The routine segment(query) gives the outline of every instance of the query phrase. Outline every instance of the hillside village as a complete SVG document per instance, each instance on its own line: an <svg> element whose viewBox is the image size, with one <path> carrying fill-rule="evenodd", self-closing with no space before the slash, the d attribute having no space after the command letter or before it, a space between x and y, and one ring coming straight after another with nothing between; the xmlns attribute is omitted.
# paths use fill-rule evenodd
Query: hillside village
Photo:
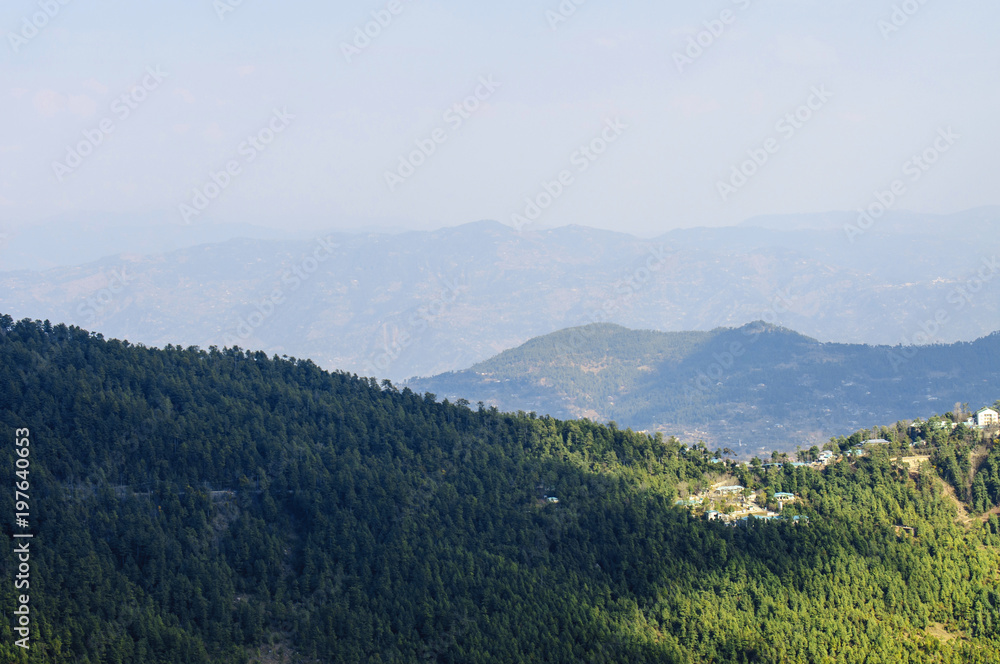
<svg viewBox="0 0 1000 664"><path fill-rule="evenodd" d="M754 521L791 520L797 523L808 522L808 517L800 513L804 505L801 497L789 492L771 492L768 488L754 490L735 483L733 475L729 475L704 490L697 490L676 500L675 505L689 509L693 514L732 525L741 525ZM957 418L950 413L945 417L933 417L926 421L918 419L909 424L909 432L914 434L915 443L909 443L909 454L900 454L900 461L912 472L917 470L921 464L931 461L926 440L917 437L921 431L957 430L960 425L976 431L987 439L993 439L1000 430L1000 412L994 407L984 407L965 419ZM834 463L866 456L875 448L894 444L886 438L870 438L837 453L830 449L799 451L799 461L784 461L788 455L773 454L771 462L762 462L758 459L737 463L716 458L711 461L715 464L758 468L765 471L779 470L787 466L795 468L807 468L819 471ZM790 513L786 513L787 506L794 506ZM828 447L837 447L832 440Z"/></svg>
<svg viewBox="0 0 1000 664"><path fill-rule="evenodd" d="M796 514L785 516L784 511L786 506L802 500L794 494L787 492L777 492L771 493L766 490L753 490L738 484L728 484L731 478L714 484L706 490L695 493L686 498L677 499L674 505L686 507L696 514L703 515L710 520L718 520L728 524L737 525L752 520L778 520L786 518L795 522L808 521L807 517ZM813 462L787 462L788 466L821 469L838 459L852 456L851 451L837 457L832 451L824 450L818 454L817 460ZM760 464L761 469L779 469L785 467L785 463L775 462ZM721 459L714 459L713 463L722 463ZM743 462L743 466L750 466L751 462ZM856 451L864 454L864 449L860 449ZM877 444L874 440L866 443Z"/></svg>
<svg viewBox="0 0 1000 664"><path fill-rule="evenodd" d="M704 516L710 520L717 520L730 525L737 525L753 520L765 521L787 519L795 522L808 521L808 517L798 514L784 515L785 505L793 504L801 499L790 492L777 492L770 494L765 490L754 491L737 484L732 486L724 481L713 485L706 490L675 501L675 505L688 508L695 514ZM795 464L813 466L818 464Z"/></svg>
<svg viewBox="0 0 1000 664"><path fill-rule="evenodd" d="M772 492L767 488L754 490L739 484L730 484L734 479L730 476L704 490L695 492L686 497L675 500L675 506L688 508L693 514L732 525L744 525L751 521L768 521L787 520L797 523L807 523L810 517L801 514L802 498L790 492ZM795 468L807 468L819 471L833 463L867 455L873 446L889 445L890 441L882 439L871 439L863 443L861 447L836 455L832 451L824 450L815 462L779 462L758 464L764 471L779 470L787 466ZM929 460L928 456L903 457L904 462L910 467ZM750 462L741 462L743 467L758 465ZM785 513L788 506L796 507L789 513ZM723 463L719 458L714 462Z"/></svg>
<svg viewBox="0 0 1000 664"><path fill-rule="evenodd" d="M779 492L772 495L777 504L777 512L767 508L767 494L763 491L755 492L740 485L726 485L722 482L701 493L696 494L686 499L678 499L674 504L687 507L697 514L702 514L710 520L717 520L734 525L754 519L761 520L773 520L785 518L782 513L785 505L795 501L797 497L793 493ZM808 519L797 514L787 517L794 521Z"/></svg>

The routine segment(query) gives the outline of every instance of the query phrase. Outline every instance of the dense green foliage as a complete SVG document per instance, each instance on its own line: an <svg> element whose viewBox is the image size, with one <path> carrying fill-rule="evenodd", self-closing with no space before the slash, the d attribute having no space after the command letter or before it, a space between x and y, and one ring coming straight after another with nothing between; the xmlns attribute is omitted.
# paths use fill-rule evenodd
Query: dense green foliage
<svg viewBox="0 0 1000 664"><path fill-rule="evenodd" d="M956 401L970 401L979 406L993 401L1000 378L1000 332L974 342L909 348L823 343L785 329L757 322L737 329L722 328L707 332L672 332L636 331L605 323L563 330L534 339L465 370L407 382L414 389L494 404L503 410L526 409L561 417L584 417L652 431L692 432L691 437L753 455L761 445L789 452L799 445L821 443L831 436L846 434L876 422L891 422L922 413L930 394L949 406Z"/></svg>
<svg viewBox="0 0 1000 664"><path fill-rule="evenodd" d="M910 429L910 433L916 438L916 451L927 449L931 456L932 463L942 478L950 484L958 498L967 504L971 512L984 513L1000 506L1000 446L995 446L992 440L997 434L995 427L985 433L959 424L953 430L948 419L940 420L935 418Z"/></svg>
<svg viewBox="0 0 1000 664"><path fill-rule="evenodd" d="M329 374L311 363L237 350L146 349L67 327L0 318L0 432L30 427L33 540L31 651L15 647L9 618L15 591L8 580L1 587L0 657L11 662L154 663L245 662L278 645L305 662L1000 662L1000 526L995 517L963 527L930 469L913 478L894 464L887 450L822 472L789 466L779 471L715 464L709 450L585 421L564 421L453 404L344 374ZM672 506L679 485L718 480L720 471L739 473L743 482L799 493L809 525L778 522L731 528ZM0 542L0 576L12 579L12 543ZM13 472L13 444L0 457L6 478ZM14 514L13 495L0 495L0 514ZM916 528L916 536L898 534L900 525Z"/></svg>
<svg viewBox="0 0 1000 664"><path fill-rule="evenodd" d="M925 420L897 422L896 427L879 427L832 439L825 447L838 452L857 449L865 440L878 439L890 441L884 448L887 454L898 458L913 455L914 459L927 458L942 479L950 485L956 497L973 513L984 513L1000 506L1000 447L994 446L999 432L996 425L983 429L967 426L966 422L973 414L969 412L949 412L942 416L935 416ZM1000 400L992 407L1000 408Z"/></svg>

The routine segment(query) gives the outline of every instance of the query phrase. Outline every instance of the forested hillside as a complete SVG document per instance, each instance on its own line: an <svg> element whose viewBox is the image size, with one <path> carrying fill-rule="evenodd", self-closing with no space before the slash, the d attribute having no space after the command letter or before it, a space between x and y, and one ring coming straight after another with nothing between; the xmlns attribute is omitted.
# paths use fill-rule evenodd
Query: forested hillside
<svg viewBox="0 0 1000 664"><path fill-rule="evenodd" d="M311 362L231 349L149 349L60 325L0 318L0 428L6 441L0 458L7 487L14 483L14 430L30 428L32 531L31 650L16 647L12 623L14 558L12 539L0 538L1 659L12 662L80 663L323 662L817 662L1000 662L1000 522L975 512L1000 498L990 493L963 522L933 469L910 473L886 449L821 471L789 465L779 470L714 462L710 450L607 426L447 402L350 375L324 372ZM680 493L737 475L745 484L795 492L808 524L780 521L730 528L673 506ZM13 517L15 496L0 494L0 513ZM899 535L900 524L915 529L916 535Z"/></svg>
<svg viewBox="0 0 1000 664"><path fill-rule="evenodd" d="M1000 332L970 343L901 347L823 343L786 329L759 322L736 328L721 328L708 332L663 332L629 329L609 324L594 324L542 336L465 370L406 382L412 389L484 402L504 410L533 410L558 417L585 417L642 430L661 431L693 442L700 439L750 455L778 448L788 452L872 425L946 411L957 402L970 402L974 408L993 402L1000 379Z"/></svg>

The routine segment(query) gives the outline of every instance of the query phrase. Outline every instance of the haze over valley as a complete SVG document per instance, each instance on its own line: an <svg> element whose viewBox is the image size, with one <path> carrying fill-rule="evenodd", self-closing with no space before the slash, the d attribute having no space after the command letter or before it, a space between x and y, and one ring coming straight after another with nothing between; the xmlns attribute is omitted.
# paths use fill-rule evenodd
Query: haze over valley
<svg viewBox="0 0 1000 664"><path fill-rule="evenodd" d="M496 222L478 222L437 231L393 234L328 233L297 240L238 237L216 244L199 244L160 254L129 251L76 265L0 273L0 309L18 317L47 318L85 326L109 336L154 345L242 346L276 354L311 358L323 367L396 380L463 369L536 336L595 322L609 322L640 330L703 331L761 320L828 342L897 345L971 341L1000 329L999 209L986 208L943 217L894 212L852 242L843 230L857 221L850 213L755 218L735 227L676 230L650 239L578 226L520 232ZM941 226L949 227L949 242L935 241Z"/></svg>

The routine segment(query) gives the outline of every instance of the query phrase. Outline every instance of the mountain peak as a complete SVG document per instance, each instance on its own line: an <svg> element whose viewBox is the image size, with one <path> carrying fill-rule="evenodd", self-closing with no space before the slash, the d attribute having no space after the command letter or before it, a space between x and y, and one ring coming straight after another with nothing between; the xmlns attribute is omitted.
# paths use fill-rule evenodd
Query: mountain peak
<svg viewBox="0 0 1000 664"><path fill-rule="evenodd" d="M818 341L789 328L774 324L757 319L735 329L740 332L749 335L753 335L765 333L770 334L778 334L793 337L797 337L806 340L819 343Z"/></svg>

